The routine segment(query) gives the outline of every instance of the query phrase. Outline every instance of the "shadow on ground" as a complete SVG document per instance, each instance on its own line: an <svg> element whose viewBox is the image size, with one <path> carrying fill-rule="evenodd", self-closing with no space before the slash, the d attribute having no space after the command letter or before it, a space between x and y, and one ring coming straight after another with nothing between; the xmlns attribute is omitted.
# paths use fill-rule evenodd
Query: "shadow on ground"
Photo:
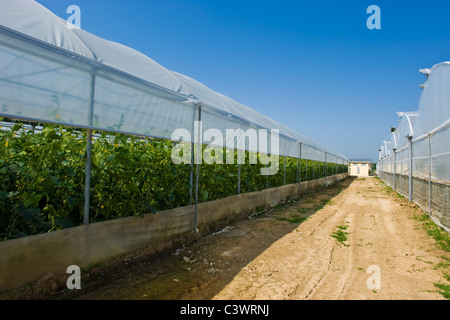
<svg viewBox="0 0 450 320"><path fill-rule="evenodd" d="M149 257L140 257L111 267L109 271L103 267L98 267L97 282L95 268L89 271L89 278L83 278L87 285L79 292L63 292L52 298L59 299L144 300L204 300L211 299L225 287L240 272L252 261L277 241L295 230L303 222L325 206L333 202L334 198L351 184L356 178L349 177L326 188L303 194L297 199L289 200L264 213L251 215L248 219L238 221L211 235L204 237L191 245L177 250Z"/></svg>

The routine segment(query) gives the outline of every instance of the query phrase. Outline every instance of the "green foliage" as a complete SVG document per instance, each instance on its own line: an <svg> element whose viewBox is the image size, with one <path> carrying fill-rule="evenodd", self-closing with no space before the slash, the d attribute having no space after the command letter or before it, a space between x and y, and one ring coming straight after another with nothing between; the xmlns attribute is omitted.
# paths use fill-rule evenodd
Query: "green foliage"
<svg viewBox="0 0 450 320"><path fill-rule="evenodd" d="M343 231L346 230L348 227L348 225L339 225L335 228L339 230L335 230L330 236L334 238L340 243L345 246L349 246L349 245L345 243L348 239L347 235L350 233Z"/></svg>
<svg viewBox="0 0 450 320"><path fill-rule="evenodd" d="M189 200L189 182L190 166L174 164L171 160L172 141L153 139L144 139L117 134L111 142L111 135L103 133L101 137L93 144L91 190L91 207L95 213L92 217L96 220L104 220L126 216L143 214L176 207L188 204Z"/></svg>
<svg viewBox="0 0 450 320"><path fill-rule="evenodd" d="M442 249L450 253L450 234L432 221L427 213L420 214L414 215L414 219L422 223L423 227L429 236L436 240L436 244L438 248Z"/></svg>
<svg viewBox="0 0 450 320"><path fill-rule="evenodd" d="M15 124L11 131L0 131L0 241L72 227L82 224L84 211L84 192L87 136L85 130L78 131L68 127L48 125L39 133L24 129L23 124ZM142 138L120 134L102 133L97 135L92 144L92 158L90 200L90 222L101 221L129 216L140 216L166 209L189 205L194 192L191 188L191 176L195 179L197 166L188 164L175 164L170 157L174 142L160 139ZM240 183L241 193L263 190L267 187L274 187L298 182L299 166L302 170L302 181L313 178L312 171L313 161L300 160L286 157L286 177L284 177L284 157L280 157L278 171L274 176L261 176L261 168L265 167L256 155L256 164L250 164L250 153L245 152L245 163L241 165L241 176ZM238 166L236 150L224 150L224 159L227 152L233 152L235 160L235 164L201 164L199 174L199 202L203 202L228 197L237 193ZM316 161L314 179L323 176L323 163ZM332 174L345 168L328 164L327 170ZM58 98L54 97L55 118L58 114Z"/></svg>
<svg viewBox="0 0 450 320"><path fill-rule="evenodd" d="M438 248L450 253L450 234L442 228L434 223L431 219L426 213L414 215L414 219L421 223L424 229L430 237L437 241L435 243ZM449 268L450 264L450 258L445 255L441 256L442 261L435 266L444 269L443 273L444 277L447 281L450 281L450 274L446 272ZM432 283L440 290L436 290L446 299L450 299L450 285L445 283Z"/></svg>
<svg viewBox="0 0 450 320"><path fill-rule="evenodd" d="M85 147L81 140L75 138L72 130L68 129L63 132L60 127L46 127L41 134L34 134L30 131L23 131L21 125L16 124L10 132L3 132L0 136L0 171L2 178L0 182L0 208L1 212L0 225L0 238L7 239L73 226L80 221L80 213L78 209L83 201L83 191L77 187L83 181L85 160L83 151Z"/></svg>
<svg viewBox="0 0 450 320"><path fill-rule="evenodd" d="M441 294L442 294L445 299L450 300L450 285L446 284L438 283L432 283L440 290L436 290Z"/></svg>
<svg viewBox="0 0 450 320"><path fill-rule="evenodd" d="M86 133L75 132L73 129L56 126L46 126L40 134L22 130L22 125L16 124L10 132L2 131L0 135L0 171L2 178L0 182L0 239L5 240L80 225L83 219L85 166L86 162ZM92 222L148 213L189 204L189 183L190 165L175 165L171 160L171 141L155 139L143 139L121 135L102 134L92 145L92 163L90 213Z"/></svg>

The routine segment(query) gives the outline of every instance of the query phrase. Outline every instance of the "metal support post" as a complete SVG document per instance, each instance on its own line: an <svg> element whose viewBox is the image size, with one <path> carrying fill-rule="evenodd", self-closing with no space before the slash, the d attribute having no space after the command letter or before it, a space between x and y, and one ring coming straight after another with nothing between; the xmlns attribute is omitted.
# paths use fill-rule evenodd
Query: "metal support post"
<svg viewBox="0 0 450 320"><path fill-rule="evenodd" d="M301 178L302 169L301 171L302 165L302 144L300 141L299 146L299 157L297 163L299 164L297 168L298 176L298 185L299 183L298 190L298 194L300 197L300 189L302 176Z"/></svg>
<svg viewBox="0 0 450 320"><path fill-rule="evenodd" d="M238 179L237 190L237 194L240 194L241 184L241 164L240 153L241 152L237 151L238 165Z"/></svg>
<svg viewBox="0 0 450 320"><path fill-rule="evenodd" d="M305 162L306 165L305 174L305 181L308 181L308 159L304 159L306 160L306 164Z"/></svg>
<svg viewBox="0 0 450 320"><path fill-rule="evenodd" d="M316 163L314 159L313 161L312 176L312 180L316 179L315 178L315 163Z"/></svg>
<svg viewBox="0 0 450 320"><path fill-rule="evenodd" d="M432 201L431 186L431 171L432 167L431 158L431 136L429 132L428 135L428 178L429 182L428 184L429 202L429 214L431 217L431 210L432 204L431 199Z"/></svg>
<svg viewBox="0 0 450 320"><path fill-rule="evenodd" d="M198 118L197 139L197 151L196 178L195 197L194 218L194 232L198 234L197 223L198 206L199 184L199 171L200 167L199 165L201 157L201 151L202 147L201 138L202 133L201 116L201 106L198 106L198 113L199 111Z"/></svg>
<svg viewBox="0 0 450 320"><path fill-rule="evenodd" d="M403 151L401 151L400 169L399 179L400 177L399 184L399 189L401 193L402 191L402 182L403 178L402 180L403 172Z"/></svg>
<svg viewBox="0 0 450 320"><path fill-rule="evenodd" d="M394 162L393 167L393 190L396 190L396 162L397 164L396 157L396 150L397 149L393 148L394 155L393 156L393 164Z"/></svg>
<svg viewBox="0 0 450 320"><path fill-rule="evenodd" d="M194 145L195 147L195 138L194 138L191 143L191 164L189 180L190 185L189 192L189 205L193 205L194 201L194 194L193 196L194 188L194 162L195 157L194 156L195 150ZM193 113L192 124L193 124L192 129L192 133L193 137L195 137L195 122L196 120L195 109Z"/></svg>
<svg viewBox="0 0 450 320"><path fill-rule="evenodd" d="M413 192L412 175L413 167L412 148L412 136L407 135L409 136L407 136L409 148L409 198L408 198L411 203L413 199Z"/></svg>
<svg viewBox="0 0 450 320"><path fill-rule="evenodd" d="M193 182L194 164L194 144L192 141L191 146L191 164L189 182L190 182L189 195L189 205L192 205L193 203Z"/></svg>
<svg viewBox="0 0 450 320"><path fill-rule="evenodd" d="M85 177L84 196L84 207L83 224L89 224L90 198L91 171L92 157L92 129L88 129L87 132L86 155ZM90 92L88 104L89 105L88 124L89 128L93 126L93 112L95 97L95 75L91 74Z"/></svg>

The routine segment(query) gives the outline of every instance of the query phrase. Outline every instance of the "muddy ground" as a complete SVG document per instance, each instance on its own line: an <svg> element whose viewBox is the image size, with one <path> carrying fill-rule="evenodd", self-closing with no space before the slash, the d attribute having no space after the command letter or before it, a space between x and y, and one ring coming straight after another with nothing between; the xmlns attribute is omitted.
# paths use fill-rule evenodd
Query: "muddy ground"
<svg viewBox="0 0 450 320"><path fill-rule="evenodd" d="M228 226L219 232L201 239L192 245L136 263L128 271L125 264L120 277L93 290L70 298L81 299L149 299L153 300L212 299L377 299L443 299L432 283L445 282L442 271L436 266L444 256L449 257L449 253L438 249L413 216L422 214L420 209L391 193L386 192L386 187L376 178L358 179L348 178L323 190L303 195L300 199L277 207L268 212L252 216Z"/></svg>

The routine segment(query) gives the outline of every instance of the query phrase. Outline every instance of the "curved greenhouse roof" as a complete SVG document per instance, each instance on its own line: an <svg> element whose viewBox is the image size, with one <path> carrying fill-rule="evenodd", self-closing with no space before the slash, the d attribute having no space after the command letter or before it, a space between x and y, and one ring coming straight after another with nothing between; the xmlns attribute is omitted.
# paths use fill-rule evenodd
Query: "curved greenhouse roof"
<svg viewBox="0 0 450 320"><path fill-rule="evenodd" d="M414 137L418 137L432 131L442 125L450 119L450 92L448 89L450 86L450 61L439 63L428 69L421 69L426 71L427 79L423 87L423 91L420 100L418 110L418 117L414 127Z"/></svg>
<svg viewBox="0 0 450 320"><path fill-rule="evenodd" d="M2 70L0 92L1 115L54 123L158 137L170 139L172 131L179 128L193 129L193 122L197 118L200 105L203 129L216 128L220 130L242 128L278 129L280 136L279 154L287 156L298 157L300 151L299 142L302 142L302 157L323 161L325 152L338 158L348 160L345 156L339 154L254 110L212 90L194 79L167 69L145 55L129 47L100 38L84 30L67 28L67 22L33 0L2 0L0 4L0 70Z"/></svg>

